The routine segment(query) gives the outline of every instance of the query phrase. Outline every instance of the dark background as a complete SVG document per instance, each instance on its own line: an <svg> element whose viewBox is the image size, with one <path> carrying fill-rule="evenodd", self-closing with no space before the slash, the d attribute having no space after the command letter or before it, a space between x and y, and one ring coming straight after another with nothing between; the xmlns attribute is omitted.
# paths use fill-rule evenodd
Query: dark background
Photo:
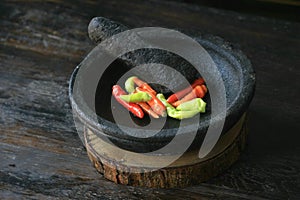
<svg viewBox="0 0 300 200"><path fill-rule="evenodd" d="M198 5L211 7L228 10L235 11L242 13L247 13L247 14L263 16L273 18L299 22L300 18L299 19L300 13L300 0L178 0L176 1L192 4L196 4Z"/></svg>

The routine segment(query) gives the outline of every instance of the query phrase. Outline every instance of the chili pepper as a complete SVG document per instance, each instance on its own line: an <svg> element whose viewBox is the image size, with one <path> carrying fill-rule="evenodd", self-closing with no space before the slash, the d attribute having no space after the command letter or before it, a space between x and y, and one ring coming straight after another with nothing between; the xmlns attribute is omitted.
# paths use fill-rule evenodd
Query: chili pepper
<svg viewBox="0 0 300 200"><path fill-rule="evenodd" d="M154 118L159 118L159 117L151 108L147 103L143 102L138 102L137 104L147 113ZM145 93L143 92L138 92L135 90L134 89L133 93ZM148 93L146 93L150 98L149 100L152 98Z"/></svg>
<svg viewBox="0 0 300 200"><path fill-rule="evenodd" d="M183 119L190 118L194 116L199 113L199 111L198 109L190 110L179 110L175 109L172 105L168 103L163 94L157 94L157 98L166 106L167 110L167 112L168 116L169 116L176 119Z"/></svg>
<svg viewBox="0 0 300 200"><path fill-rule="evenodd" d="M201 98L195 98L195 99L185 102L176 107L177 110L185 111L189 111L196 110L199 112L203 113L205 112L206 104Z"/></svg>
<svg viewBox="0 0 300 200"><path fill-rule="evenodd" d="M156 91L152 89L150 85L149 85L145 82L136 77L135 77L132 79L135 84L140 88L141 88L148 92L154 94L152 95L156 95Z"/></svg>
<svg viewBox="0 0 300 200"><path fill-rule="evenodd" d="M135 89L134 84L135 84L139 87L149 92L150 93L154 93L152 94L156 95L156 91L152 89L150 85L149 85L145 82L141 80L137 77L136 76L132 76L127 79L125 83L125 87L126 91L130 93L134 92Z"/></svg>
<svg viewBox="0 0 300 200"><path fill-rule="evenodd" d="M194 89L180 100L177 101L171 104L175 107L176 107L185 102L193 99L197 97L199 98L203 98L205 94L205 90L201 87L203 86L197 85Z"/></svg>
<svg viewBox="0 0 300 200"><path fill-rule="evenodd" d="M134 92L135 88L134 86L134 82L133 79L137 77L133 76L129 78L128 78L125 83L125 88L128 93L130 93Z"/></svg>
<svg viewBox="0 0 300 200"><path fill-rule="evenodd" d="M208 90L206 86L205 85L201 85L201 86L205 93L206 94Z"/></svg>
<svg viewBox="0 0 300 200"><path fill-rule="evenodd" d="M144 113L140 106L134 103L130 103L126 102L120 98L120 95L124 95L127 93L118 85L114 85L112 88L112 93L116 100L128 110L134 114L136 116L140 118L142 118L144 117Z"/></svg>
<svg viewBox="0 0 300 200"><path fill-rule="evenodd" d="M170 112L168 111L176 110L172 105L168 103L163 94L160 93L155 96L163 103L166 108L168 113Z"/></svg>
<svg viewBox="0 0 300 200"><path fill-rule="evenodd" d="M192 85L180 91L175 93L168 98L167 100L169 103L173 103L179 99L183 97L190 92L194 88L198 85L202 85L204 84L204 80L203 78L199 78L194 81Z"/></svg>
<svg viewBox="0 0 300 200"><path fill-rule="evenodd" d="M181 111L176 110L168 112L168 115L173 118L178 119L185 119L190 118L194 116L200 112L196 110L186 111Z"/></svg>
<svg viewBox="0 0 300 200"><path fill-rule="evenodd" d="M139 91L146 92L152 97L151 100L147 102L155 113L164 117L166 116L166 111L165 113L166 107L164 105L153 93L149 92L143 88L137 87L136 90Z"/></svg>
<svg viewBox="0 0 300 200"><path fill-rule="evenodd" d="M147 103L143 102L138 102L140 103L137 103L144 111L154 118L159 118L159 117L151 108Z"/></svg>
<svg viewBox="0 0 300 200"><path fill-rule="evenodd" d="M136 103L139 102L147 102L147 101L151 100L152 97L146 92L136 92L138 93L134 93L126 95L120 95L120 98L125 101L128 102Z"/></svg>

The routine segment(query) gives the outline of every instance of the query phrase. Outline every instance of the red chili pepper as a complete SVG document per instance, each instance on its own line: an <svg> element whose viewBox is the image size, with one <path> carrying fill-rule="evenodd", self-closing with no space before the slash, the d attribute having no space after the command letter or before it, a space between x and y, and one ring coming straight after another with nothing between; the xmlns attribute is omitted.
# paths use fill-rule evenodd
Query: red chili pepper
<svg viewBox="0 0 300 200"><path fill-rule="evenodd" d="M190 92L194 88L198 85L200 85L204 84L204 79L202 78L198 78L200 79L196 79L191 86L184 89L175 93L172 95L167 99L168 103L173 103L179 99L183 97Z"/></svg>
<svg viewBox="0 0 300 200"><path fill-rule="evenodd" d="M175 107L179 106L180 104L188 101L198 97L199 98L203 98L205 95L207 91L207 89L205 85L197 85L194 89L180 100L173 103L171 104Z"/></svg>
<svg viewBox="0 0 300 200"><path fill-rule="evenodd" d="M156 95L152 93L147 91L147 90L143 88L137 87L136 89L137 91L141 91L146 92L152 97L150 101L146 102L149 104L153 111L159 115L164 116L162 117L166 116L166 108L162 102L155 96Z"/></svg>
<svg viewBox="0 0 300 200"><path fill-rule="evenodd" d="M201 85L201 86L205 93L206 94L208 90L206 86L205 85Z"/></svg>
<svg viewBox="0 0 300 200"><path fill-rule="evenodd" d="M126 95L127 93L118 85L114 85L112 88L112 93L116 100L128 110L134 114L136 116L140 118L142 118L144 117L144 113L140 106L134 103L130 103L126 102L120 98L120 95Z"/></svg>
<svg viewBox="0 0 300 200"><path fill-rule="evenodd" d="M156 91L152 89L150 85L149 85L145 82L136 77L134 78L133 79L134 83L139 87L145 90L149 93L151 93L155 95L156 95Z"/></svg>
<svg viewBox="0 0 300 200"><path fill-rule="evenodd" d="M159 118L159 117L151 108L147 103L143 102L138 102L140 103L137 103L144 111L154 118Z"/></svg>
<svg viewBox="0 0 300 200"><path fill-rule="evenodd" d="M154 112L149 105L145 102L138 102L137 104L147 113L154 118L159 118L159 114L158 116L157 113ZM134 93L135 93L139 91L135 90ZM148 92L147 93L148 95Z"/></svg>

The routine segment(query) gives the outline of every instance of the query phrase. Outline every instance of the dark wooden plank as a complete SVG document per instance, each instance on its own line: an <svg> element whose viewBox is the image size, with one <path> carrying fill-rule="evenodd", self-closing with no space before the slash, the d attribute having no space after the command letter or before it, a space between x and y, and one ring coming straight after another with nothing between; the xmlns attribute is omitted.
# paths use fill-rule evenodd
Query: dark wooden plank
<svg viewBox="0 0 300 200"><path fill-rule="evenodd" d="M143 199L196 199L203 198L240 199L266 198L275 199L295 199L300 196L300 178L299 117L299 67L300 27L299 23L269 19L179 3L152 1L83 1L53 1L5 1L0 3L0 23L1 27L0 36L0 157L0 198L64 198ZM145 26L161 26L186 30L196 33L215 34L239 45L252 62L257 72L257 86L256 95L250 108L250 133L247 147L239 162L223 174L203 184L183 189L171 189L167 190L138 188L116 185L104 179L91 165L74 128L72 116L67 95L68 79L73 69L93 47L87 36L87 25L92 16L105 16L134 27Z"/></svg>

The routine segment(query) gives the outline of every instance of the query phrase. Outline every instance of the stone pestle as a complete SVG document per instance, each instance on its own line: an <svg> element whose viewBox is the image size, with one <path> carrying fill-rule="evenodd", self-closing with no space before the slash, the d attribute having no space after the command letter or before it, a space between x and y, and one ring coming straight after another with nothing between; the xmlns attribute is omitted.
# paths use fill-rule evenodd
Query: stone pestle
<svg viewBox="0 0 300 200"><path fill-rule="evenodd" d="M126 53L118 58L125 63L129 70L135 67L134 74L138 76L142 79L155 80L153 81L161 84L150 84L157 92L161 92L165 94L169 94L173 91L177 91L187 86L187 81L191 83L197 78L201 76L194 67L187 61L183 58L173 53L159 49L153 49L145 48ZM122 24L103 17L94 17L90 22L88 26L88 33L91 40L97 44L114 35L130 29L128 27ZM171 67L176 70L166 70L166 68L161 65L156 64L162 64ZM187 79L183 81L178 74L178 72ZM136 67L144 64L150 64L142 67ZM170 87L165 87L164 85L168 85ZM123 65L119 67L125 67Z"/></svg>

